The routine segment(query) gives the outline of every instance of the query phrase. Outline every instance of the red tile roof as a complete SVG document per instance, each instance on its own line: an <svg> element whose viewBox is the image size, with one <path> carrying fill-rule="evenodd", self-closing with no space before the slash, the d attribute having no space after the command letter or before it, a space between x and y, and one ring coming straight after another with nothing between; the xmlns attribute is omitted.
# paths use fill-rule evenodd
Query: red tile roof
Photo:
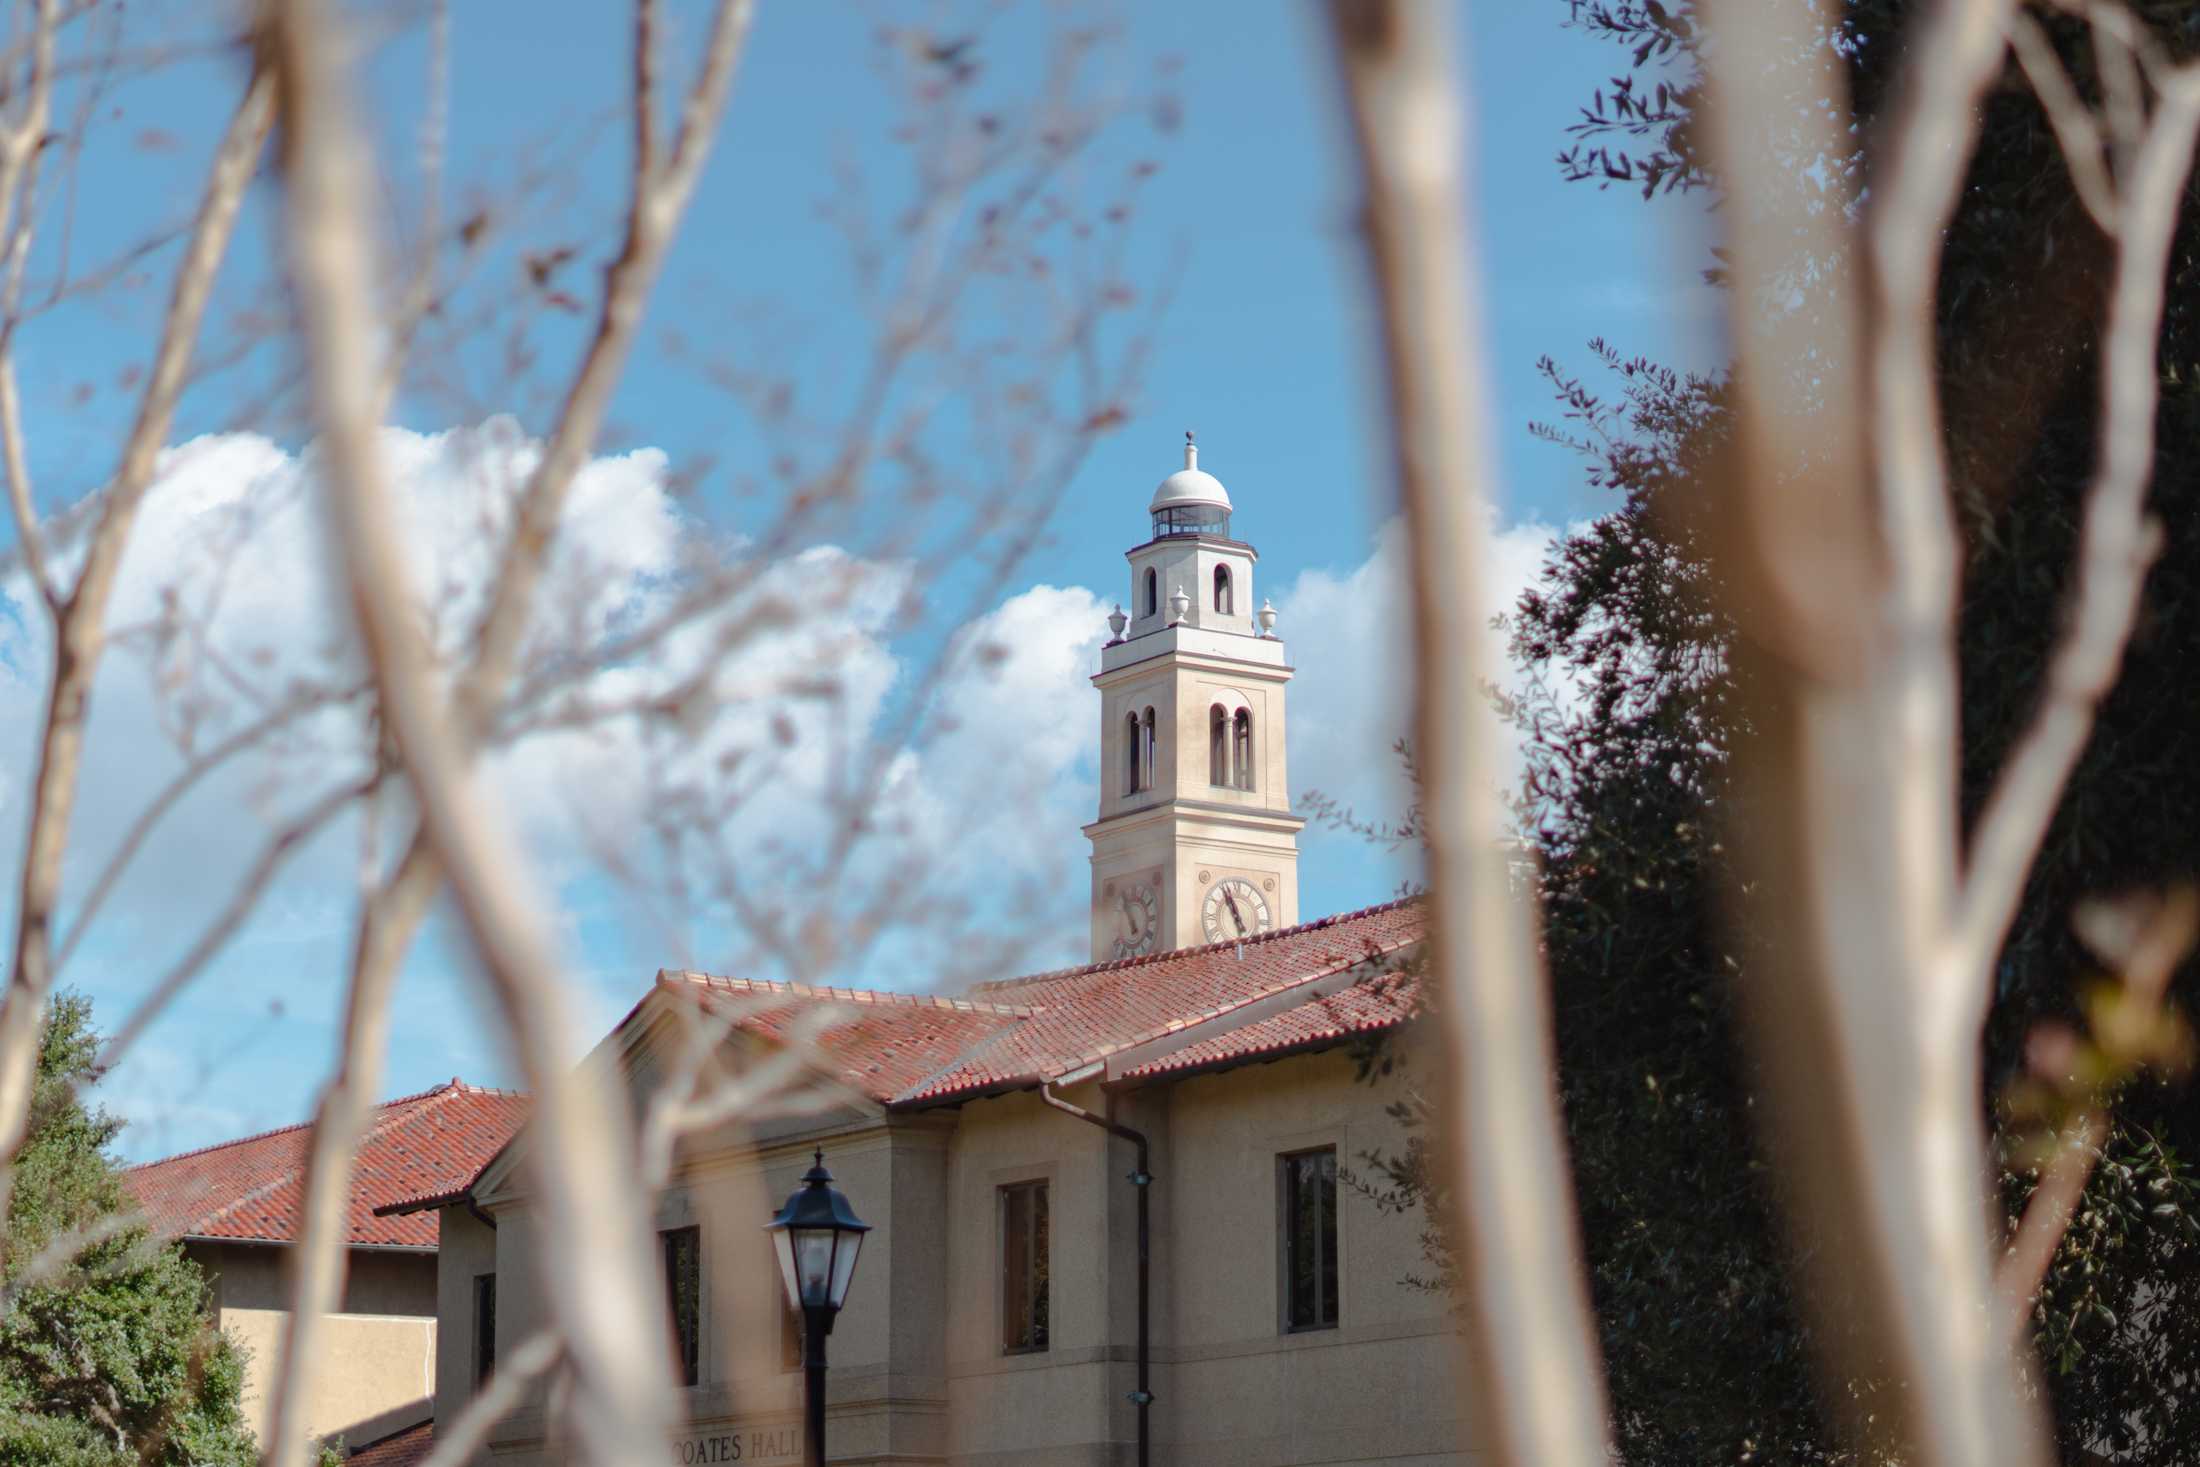
<svg viewBox="0 0 2200 1467"><path fill-rule="evenodd" d="M1193 1042L1126 1070L1126 1078L1150 1078L1219 1067L1247 1060L1277 1056L1391 1028L1418 1016L1422 984L1418 973L1400 972L1377 976L1325 996L1316 997L1272 1017Z"/></svg>
<svg viewBox="0 0 2200 1467"><path fill-rule="evenodd" d="M467 1085L455 1080L378 1106L356 1151L349 1209L349 1241L353 1246L436 1247L438 1226L434 1212L378 1218L375 1208L403 1197L462 1190L506 1143L528 1113L528 1098L517 1093ZM295 1240L311 1131L310 1125L296 1125L133 1167L124 1172L126 1186L157 1232L169 1236L278 1243Z"/></svg>
<svg viewBox="0 0 2200 1467"><path fill-rule="evenodd" d="M1155 1074L1182 1067L1143 1057L1180 1034L1187 1045L1220 1044L1210 1064L1395 1024L1410 1014L1409 996L1351 997L1363 988L1397 989L1396 982L1346 985L1358 969L1420 941L1424 911L1411 899L1319 920L1235 943L1222 943L979 985L963 1000L720 978L686 971L660 973L656 990L692 999L760 1038L781 1044L807 1035L844 1084L884 1104L916 1106L1035 1084L1138 1049L1140 1056L1124 1074ZM1333 1012L1315 995L1340 989ZM1308 1003L1293 1005L1290 994L1308 988ZM1208 1030L1229 1030L1230 1037L1206 1040Z"/></svg>
<svg viewBox="0 0 2200 1467"><path fill-rule="evenodd" d="M430 1419L350 1450L345 1459L353 1467L414 1467L426 1461L433 1447L434 1422Z"/></svg>

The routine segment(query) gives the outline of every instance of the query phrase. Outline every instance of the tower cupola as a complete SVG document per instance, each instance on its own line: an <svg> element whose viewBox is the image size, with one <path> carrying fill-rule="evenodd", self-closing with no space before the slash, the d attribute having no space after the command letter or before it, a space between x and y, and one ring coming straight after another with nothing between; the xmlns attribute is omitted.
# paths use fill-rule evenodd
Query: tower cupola
<svg viewBox="0 0 2200 1467"><path fill-rule="evenodd" d="M1184 467L1165 478L1157 488L1149 506L1153 519L1152 531L1154 539L1185 535L1206 535L1228 538L1232 504L1222 482L1197 467L1197 447L1194 434L1187 430L1184 451Z"/></svg>

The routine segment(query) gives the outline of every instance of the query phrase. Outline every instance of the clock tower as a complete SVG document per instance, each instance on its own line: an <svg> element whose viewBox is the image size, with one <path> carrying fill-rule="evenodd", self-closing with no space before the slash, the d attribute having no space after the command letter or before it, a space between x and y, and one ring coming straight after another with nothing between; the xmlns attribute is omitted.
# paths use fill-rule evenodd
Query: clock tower
<svg viewBox="0 0 2200 1467"><path fill-rule="evenodd" d="M1092 844L1092 951L1095 962L1253 935L1298 922L1296 835L1305 822L1291 813L1286 775L1285 690L1292 675L1270 606L1253 603L1254 547L1231 536L1232 503L1221 482L1197 467L1197 447L1187 433L1184 467L1161 482L1150 503L1151 539L1129 551L1130 613L1117 605L1094 684L1101 691L1102 771L1099 819L1083 828Z"/></svg>

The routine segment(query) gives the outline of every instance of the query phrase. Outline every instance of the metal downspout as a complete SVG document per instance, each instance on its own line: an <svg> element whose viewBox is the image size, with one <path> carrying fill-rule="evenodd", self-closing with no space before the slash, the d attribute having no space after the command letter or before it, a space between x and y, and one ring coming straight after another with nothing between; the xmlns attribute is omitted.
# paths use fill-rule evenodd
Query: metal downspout
<svg viewBox="0 0 2200 1467"><path fill-rule="evenodd" d="M1134 1143L1138 1151L1135 1168L1128 1178L1137 1189L1138 1293L1136 1359L1137 1386L1130 1396L1138 1411L1137 1467L1150 1467L1150 1408L1154 1398L1150 1388L1150 1223L1149 1202L1151 1183L1148 1140L1142 1132L1068 1102L1054 1093L1052 1081L1044 1081L1039 1089L1042 1100L1049 1106Z"/></svg>

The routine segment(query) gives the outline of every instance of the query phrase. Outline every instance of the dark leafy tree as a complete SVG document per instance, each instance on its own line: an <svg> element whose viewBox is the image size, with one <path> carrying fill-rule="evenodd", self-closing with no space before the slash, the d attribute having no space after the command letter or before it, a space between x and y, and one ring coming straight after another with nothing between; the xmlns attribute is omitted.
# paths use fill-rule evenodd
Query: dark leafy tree
<svg viewBox="0 0 2200 1467"><path fill-rule="evenodd" d="M121 1122L81 1103L77 1089L91 1075L98 1046L86 999L63 993L53 1003L42 1037L30 1133L17 1161L0 1269L7 1311L0 1321L0 1463L10 1467L248 1467L258 1456L240 1407L244 1359L207 1318L203 1275L174 1245L155 1242L133 1222L110 1146Z"/></svg>
<svg viewBox="0 0 2200 1467"><path fill-rule="evenodd" d="M1729 424L1726 379L1678 375L1595 344L1596 386L1547 363L1561 415L1538 433L1582 453L1589 479L1614 497L1604 517L1561 543L1513 622L1514 648L1545 689L1512 707L1528 752L1522 821L1539 846L1564 1102L1620 1443L1629 1463L1850 1461L1819 1405L1770 1171L1753 1126L1753 1081L1733 1013L1737 981L1775 981L1729 945L1721 918L1723 822L1746 818L1722 784L1739 698L1708 579L1716 573L1679 514L1720 454ZM1965 813L1973 816L2032 712L2076 553L2079 513L2097 449L2097 331L2112 252L2077 202L2052 134L2015 69L1989 99L1978 153L1945 246L1938 320L1952 485L1966 544L1960 635ZM2200 746L2200 349L2200 193L2188 193L2160 349L2163 388L2152 507L2167 533L2122 678L2068 787L2000 961L1981 1105L2005 1170L2000 1193L2013 1219L2035 1185L2039 1111L2010 1104L2039 1062L2032 1038L2051 1028L2087 1033L2081 997L2102 975L2074 934L2072 915L2089 897L2191 884L2200 868ZM2199 1108L2172 1078L2122 1079L2101 1161L2052 1265L2032 1320L2045 1392L2064 1461L2180 1462L2200 1435L2200 1334L2183 1324L2200 1304ZM1559 18L1614 45L1619 74L1594 90L1557 161L1566 176L1604 186L1625 181L1658 206L1696 189L1735 209L1696 141L1702 35L1692 6L1577 2ZM1901 62L1909 2L1854 0L1824 42L1843 58L1863 139ZM2200 47L2200 7L2160 0L2131 7L2177 57ZM1382 1157L1371 1174L1392 1205L1411 1205L1428 1177L1421 1152ZM2093 92L2092 35L2081 23L2041 16L2073 74ZM1812 159L1827 180L1857 181L1866 162ZM2189 1010L2196 978L2188 961L2171 992Z"/></svg>

